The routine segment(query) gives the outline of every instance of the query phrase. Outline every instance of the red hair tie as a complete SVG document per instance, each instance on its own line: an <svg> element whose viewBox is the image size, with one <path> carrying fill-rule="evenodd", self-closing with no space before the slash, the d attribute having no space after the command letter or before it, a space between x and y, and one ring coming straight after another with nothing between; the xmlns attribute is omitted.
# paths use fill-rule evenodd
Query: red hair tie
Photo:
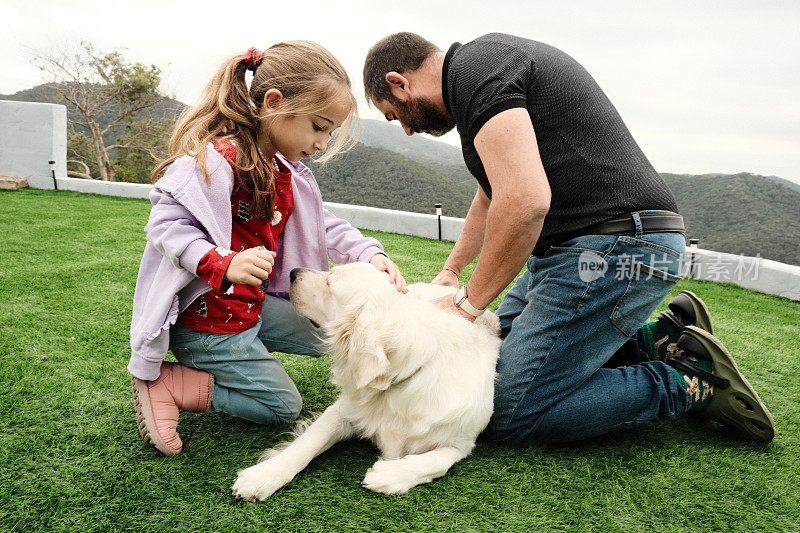
<svg viewBox="0 0 800 533"><path fill-rule="evenodd" d="M262 59L262 52L254 47L250 47L247 51L244 60L246 68L254 73L258 67L261 63Z"/></svg>

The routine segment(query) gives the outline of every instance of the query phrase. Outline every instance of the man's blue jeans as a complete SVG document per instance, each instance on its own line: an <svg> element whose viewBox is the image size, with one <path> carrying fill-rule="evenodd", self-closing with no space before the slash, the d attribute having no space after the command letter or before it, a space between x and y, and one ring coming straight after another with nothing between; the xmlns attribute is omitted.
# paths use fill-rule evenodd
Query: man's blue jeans
<svg viewBox="0 0 800 533"><path fill-rule="evenodd" d="M499 381L496 385L494 414L483 436L490 441L517 444L577 441L616 430L635 427L649 421L673 416L689 409L689 398L672 368L659 361L643 361L640 328L680 278L685 239L681 233L655 233L634 236L592 235L578 237L551 248L541 257L531 256L525 271L505 297L497 312L501 322L503 341L498 362ZM631 364L623 368L608 368L610 360L616 365Z"/></svg>

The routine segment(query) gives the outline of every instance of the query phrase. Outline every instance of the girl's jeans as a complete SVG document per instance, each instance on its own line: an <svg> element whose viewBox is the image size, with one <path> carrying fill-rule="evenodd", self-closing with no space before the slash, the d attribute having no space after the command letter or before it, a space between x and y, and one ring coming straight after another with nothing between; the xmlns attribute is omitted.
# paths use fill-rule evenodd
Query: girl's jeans
<svg viewBox="0 0 800 533"><path fill-rule="evenodd" d="M496 385L494 414L483 436L491 441L518 444L577 441L619 429L635 427L651 420L674 416L689 409L689 398L672 368L659 361L647 361L643 354L639 329L680 278L686 238L681 233L654 233L635 236L591 235L578 237L551 248L541 257L531 256L524 273L507 294L497 312L501 322L503 341L498 362L499 380Z"/></svg>
<svg viewBox="0 0 800 533"><path fill-rule="evenodd" d="M275 351L319 357L325 353L322 340L308 320L299 316L289 302L280 298L267 295L263 305L260 321L250 329L234 334L219 334L197 331L175 323L170 332L170 349L181 364L209 372L215 379L211 409L261 424L276 425L290 422L298 416L302 406L302 399L295 385L280 363L270 352Z"/></svg>

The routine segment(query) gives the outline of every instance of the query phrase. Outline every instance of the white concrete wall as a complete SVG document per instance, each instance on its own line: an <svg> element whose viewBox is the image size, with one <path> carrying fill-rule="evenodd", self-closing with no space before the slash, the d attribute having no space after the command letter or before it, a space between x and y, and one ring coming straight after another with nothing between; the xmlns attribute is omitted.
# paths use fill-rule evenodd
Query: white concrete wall
<svg viewBox="0 0 800 533"><path fill-rule="evenodd" d="M789 265L765 259L741 256L700 249L695 253L693 266L689 248L687 248L684 269L686 277L721 282L730 282L743 287L800 301L800 266ZM423 214L353 205L324 202L323 206L339 217L349 221L354 227L437 239L438 235L437 216L430 214ZM58 178L59 189L99 194L137 198L146 198L153 185L95 181L76 178ZM442 236L444 240L455 241L463 227L463 219L442 216Z"/></svg>
<svg viewBox="0 0 800 533"><path fill-rule="evenodd" d="M800 266L790 265L758 257L750 257L699 249L695 255L693 267L690 252L688 248L684 259L686 276L696 279L720 282L730 282L742 287L780 296L794 300L800 300Z"/></svg>
<svg viewBox="0 0 800 533"><path fill-rule="evenodd" d="M153 186L150 184L145 184L118 182L112 182L79 178L63 177L58 177L57 180L59 190L69 190L78 192L114 196L133 198L148 198L149 193Z"/></svg>
<svg viewBox="0 0 800 533"><path fill-rule="evenodd" d="M354 226L359 228L424 237L434 239L438 239L438 225L437 216L432 214L425 214L336 203L324 202L324 207L340 218L347 220ZM463 228L464 219L442 216L442 240L455 241Z"/></svg>
<svg viewBox="0 0 800 533"><path fill-rule="evenodd" d="M50 159L56 162L56 176L66 176L67 130L67 120L66 107L61 105L0 100L0 175L23 178L27 179L30 187L49 189L54 188L49 163Z"/></svg>

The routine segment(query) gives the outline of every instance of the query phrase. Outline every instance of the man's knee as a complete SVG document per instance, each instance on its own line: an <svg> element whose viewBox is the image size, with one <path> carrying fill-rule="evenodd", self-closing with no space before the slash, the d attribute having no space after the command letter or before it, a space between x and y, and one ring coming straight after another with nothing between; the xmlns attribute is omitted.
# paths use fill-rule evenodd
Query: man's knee
<svg viewBox="0 0 800 533"><path fill-rule="evenodd" d="M510 445L529 445L539 443L538 432L544 413L523 413L515 410L497 409L496 403L496 409L482 435L482 439L492 443Z"/></svg>

